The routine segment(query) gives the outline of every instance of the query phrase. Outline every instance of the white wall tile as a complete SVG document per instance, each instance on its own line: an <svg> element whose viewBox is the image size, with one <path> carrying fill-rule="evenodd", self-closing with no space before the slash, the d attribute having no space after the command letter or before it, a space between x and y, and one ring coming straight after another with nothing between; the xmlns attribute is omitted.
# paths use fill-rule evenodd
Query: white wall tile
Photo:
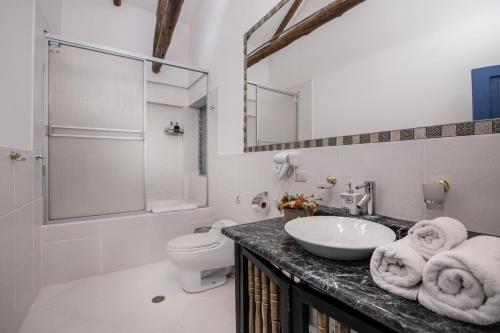
<svg viewBox="0 0 500 333"><path fill-rule="evenodd" d="M8 155L11 149L0 147L0 216L3 216L11 212L14 208L14 164Z"/></svg>
<svg viewBox="0 0 500 333"><path fill-rule="evenodd" d="M33 200L33 174L34 160L32 152L22 151L18 151L26 161L18 161L14 162L15 188L15 208L17 209Z"/></svg>
<svg viewBox="0 0 500 333"><path fill-rule="evenodd" d="M16 267L20 267L32 254L34 250L34 231L33 208L33 204L31 203L15 211L14 216L15 230L16 252Z"/></svg>
<svg viewBox="0 0 500 333"><path fill-rule="evenodd" d="M145 264L150 262L150 224L148 214L140 214L142 215L103 220L100 224L101 232L101 273L107 273L136 266Z"/></svg>
<svg viewBox="0 0 500 333"><path fill-rule="evenodd" d="M44 216L44 202L43 198L39 198L38 200L34 202L34 227L35 225L34 234L35 239L34 242L34 257L35 265L34 263L35 271L35 290L37 294L40 289L42 284L41 269L41 230L43 226Z"/></svg>
<svg viewBox="0 0 500 333"><path fill-rule="evenodd" d="M163 214L151 214L149 218L150 219L151 227L152 229L168 227L174 226L178 226L180 224L184 224L189 226L195 215L196 210L188 210L190 211L174 212Z"/></svg>
<svg viewBox="0 0 500 333"><path fill-rule="evenodd" d="M151 261L155 262L163 260L166 260L166 246L169 240L184 235L191 233L191 224L187 223L174 223L168 227L156 228L151 230Z"/></svg>
<svg viewBox="0 0 500 333"><path fill-rule="evenodd" d="M13 214L10 214L1 219L0 220L0 288L2 288L12 276L16 268L15 263L15 237L14 218Z"/></svg>
<svg viewBox="0 0 500 333"><path fill-rule="evenodd" d="M59 224L47 225L42 226L41 231L40 237L42 242L51 242L58 241L79 239L84 238L95 238L99 237L99 221L87 221L85 222L63 223Z"/></svg>
<svg viewBox="0 0 500 333"><path fill-rule="evenodd" d="M425 141L425 159L424 170L426 184L440 178L447 180L450 184L450 191L446 194L445 210L426 210L426 217L431 218L442 215L456 218L463 222L469 230L500 235L500 206L498 202L500 195L500 149L500 135L480 135L482 136L459 137Z"/></svg>
<svg viewBox="0 0 500 333"><path fill-rule="evenodd" d="M124 233L122 232L112 235L103 236L101 241L102 243L102 273L109 273L115 271L149 263L150 261L150 252L149 248L150 240L150 232L148 227L144 229L139 229L129 232Z"/></svg>
<svg viewBox="0 0 500 333"><path fill-rule="evenodd" d="M43 285L65 282L99 274L100 270L100 247L99 238L85 238L76 240L55 242L46 243L42 244L42 263Z"/></svg>
<svg viewBox="0 0 500 333"><path fill-rule="evenodd" d="M40 256L39 230L43 219L43 200L39 200L37 212L37 222L35 226L34 213L33 189L34 185L33 180L35 176L33 167L34 161L32 152L15 149L27 160L12 162L8 154L12 149L5 147L0 147L0 293L0 332L16 332L28 311L40 287L40 261L34 259Z"/></svg>
<svg viewBox="0 0 500 333"><path fill-rule="evenodd" d="M34 160L33 174L33 200L37 200L37 199L42 197L43 195L43 178L42 171L43 173L42 161L40 160Z"/></svg>
<svg viewBox="0 0 500 333"><path fill-rule="evenodd" d="M293 176L286 181L286 191L294 193L302 192L307 195L318 193L317 186L326 183L327 176L337 176L337 184L331 191L330 202L320 202L329 206L340 207L340 193L346 191L346 183L360 184L365 180L375 180L377 184L377 213L412 220L422 219L423 210L421 201L418 197L421 189L423 148L419 141L380 144L341 146L296 150L299 154L299 170L306 171L308 178L306 183L296 183ZM250 202L253 196L259 192L269 190L271 201L277 198L277 176L272 169L273 165L272 156L278 152L262 152L256 153L218 157L215 181L211 188L211 202L218 219L231 218L239 222L248 222L280 215L273 207L268 215L255 212L250 208ZM240 197L240 204L235 203L236 194ZM238 170L236 174L229 170Z"/></svg>
<svg viewBox="0 0 500 333"><path fill-rule="evenodd" d="M195 227L212 225L215 220L211 207L187 211L158 214L142 214L129 216L63 224L45 225L41 227L43 285L73 280L88 276L107 273L165 259L166 255L165 246L170 239L193 232Z"/></svg>
<svg viewBox="0 0 500 333"><path fill-rule="evenodd" d="M16 273L15 278L16 311L16 320L18 328L22 323L30 308L34 300L36 294L35 287L35 279L34 264L33 255Z"/></svg>
<svg viewBox="0 0 500 333"><path fill-rule="evenodd" d="M212 222L214 219L213 213L211 207L205 207L207 208L202 208L194 210L183 212L186 214L191 216L191 222L203 222L207 221L208 222Z"/></svg>
<svg viewBox="0 0 500 333"><path fill-rule="evenodd" d="M121 217L106 219L100 221L100 225L102 237L110 235L114 235L122 233L134 232L135 231L144 230L149 228L149 223L148 214L139 214L141 215Z"/></svg>
<svg viewBox="0 0 500 333"><path fill-rule="evenodd" d="M15 304L16 304L15 293L15 286L14 279L11 279L8 284L3 287L3 289L0 289L0 332L5 333L17 333L16 311Z"/></svg>
<svg viewBox="0 0 500 333"><path fill-rule="evenodd" d="M42 254L41 249L36 249L34 253L34 285L35 295L36 297L39 293L41 289L42 285Z"/></svg>
<svg viewBox="0 0 500 333"><path fill-rule="evenodd" d="M423 146L421 141L407 141L405 142L394 142L379 144L343 146L339 147L341 159L338 188L345 190L345 183L351 182L355 185L360 185L366 180L376 180L376 214L411 220L418 220L422 219L423 204L420 198L422 180Z"/></svg>

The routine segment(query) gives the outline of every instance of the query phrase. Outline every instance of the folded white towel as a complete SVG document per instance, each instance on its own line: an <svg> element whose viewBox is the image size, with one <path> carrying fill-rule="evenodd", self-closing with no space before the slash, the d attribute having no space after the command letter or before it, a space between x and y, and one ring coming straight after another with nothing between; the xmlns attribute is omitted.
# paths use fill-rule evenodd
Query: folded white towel
<svg viewBox="0 0 500 333"><path fill-rule="evenodd" d="M441 252L446 251L461 243L467 239L467 231L464 225L460 221L447 217L441 217L431 220L424 220L417 223L409 230L408 235L410 238L411 246L426 259L430 259L434 255Z"/></svg>
<svg viewBox="0 0 500 333"><path fill-rule="evenodd" d="M500 321L500 238L489 236L476 236L462 243L453 249L439 254L431 258L425 266L423 276L423 285L418 296L419 302L429 309L438 313L455 319L480 325L488 325Z"/></svg>
<svg viewBox="0 0 500 333"><path fill-rule="evenodd" d="M370 267L370 272L375 283L380 287L390 292L412 300L416 300L422 277L425 260L410 246L408 236L402 239L392 243L382 245L376 248L371 258Z"/></svg>

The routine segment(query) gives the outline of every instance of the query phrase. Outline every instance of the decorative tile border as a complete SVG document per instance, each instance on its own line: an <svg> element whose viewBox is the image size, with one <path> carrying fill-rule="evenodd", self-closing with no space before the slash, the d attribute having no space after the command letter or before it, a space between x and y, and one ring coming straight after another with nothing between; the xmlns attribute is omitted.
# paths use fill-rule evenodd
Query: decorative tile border
<svg viewBox="0 0 500 333"><path fill-rule="evenodd" d="M263 17L253 26L245 33L244 37L246 40L261 26L282 7L290 1L291 0L282 0L274 7Z"/></svg>
<svg viewBox="0 0 500 333"><path fill-rule="evenodd" d="M408 141L426 139L436 139L440 138L464 136L495 134L500 134L500 118L496 119L476 121L416 128L388 131L377 132L366 134L344 136L325 138L286 143L259 146L245 147L245 152L252 152L282 150L302 148L306 148L347 145L378 143L401 141Z"/></svg>

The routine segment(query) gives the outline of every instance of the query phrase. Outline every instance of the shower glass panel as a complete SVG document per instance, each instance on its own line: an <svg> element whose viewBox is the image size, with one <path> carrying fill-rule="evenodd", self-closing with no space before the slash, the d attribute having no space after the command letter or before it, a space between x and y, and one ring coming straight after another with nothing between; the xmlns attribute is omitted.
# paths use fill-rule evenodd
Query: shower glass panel
<svg viewBox="0 0 500 333"><path fill-rule="evenodd" d="M146 61L145 69L147 82L146 105L147 139L146 147L147 183L147 209L156 213L192 209L208 204L208 188L207 175L200 170L200 159L205 157L200 144L200 136L206 135L206 122L200 124L200 112L205 112L206 106L207 84L207 74L169 65L163 65L159 73L152 72L152 62Z"/></svg>
<svg viewBox="0 0 500 333"><path fill-rule="evenodd" d="M48 192L49 196L48 213L49 220L53 220L138 211L145 211L144 122L144 61L63 44L51 41L48 50Z"/></svg>
<svg viewBox="0 0 500 333"><path fill-rule="evenodd" d="M247 118L246 116L247 124L247 146L256 146L257 144L257 86L253 84L247 83L247 89L246 108Z"/></svg>
<svg viewBox="0 0 500 333"><path fill-rule="evenodd" d="M256 135L257 145L262 145L297 141L298 126L297 117L297 101L298 95L286 92L260 86L256 86Z"/></svg>

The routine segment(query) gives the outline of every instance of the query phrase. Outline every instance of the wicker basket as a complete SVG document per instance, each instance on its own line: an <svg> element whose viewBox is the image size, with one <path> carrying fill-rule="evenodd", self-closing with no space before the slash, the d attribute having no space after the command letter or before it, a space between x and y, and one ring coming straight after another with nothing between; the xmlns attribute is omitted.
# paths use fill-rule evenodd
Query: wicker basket
<svg viewBox="0 0 500 333"><path fill-rule="evenodd" d="M290 221L291 220L301 217L313 216L314 212L309 210L299 209L283 209L285 223Z"/></svg>

